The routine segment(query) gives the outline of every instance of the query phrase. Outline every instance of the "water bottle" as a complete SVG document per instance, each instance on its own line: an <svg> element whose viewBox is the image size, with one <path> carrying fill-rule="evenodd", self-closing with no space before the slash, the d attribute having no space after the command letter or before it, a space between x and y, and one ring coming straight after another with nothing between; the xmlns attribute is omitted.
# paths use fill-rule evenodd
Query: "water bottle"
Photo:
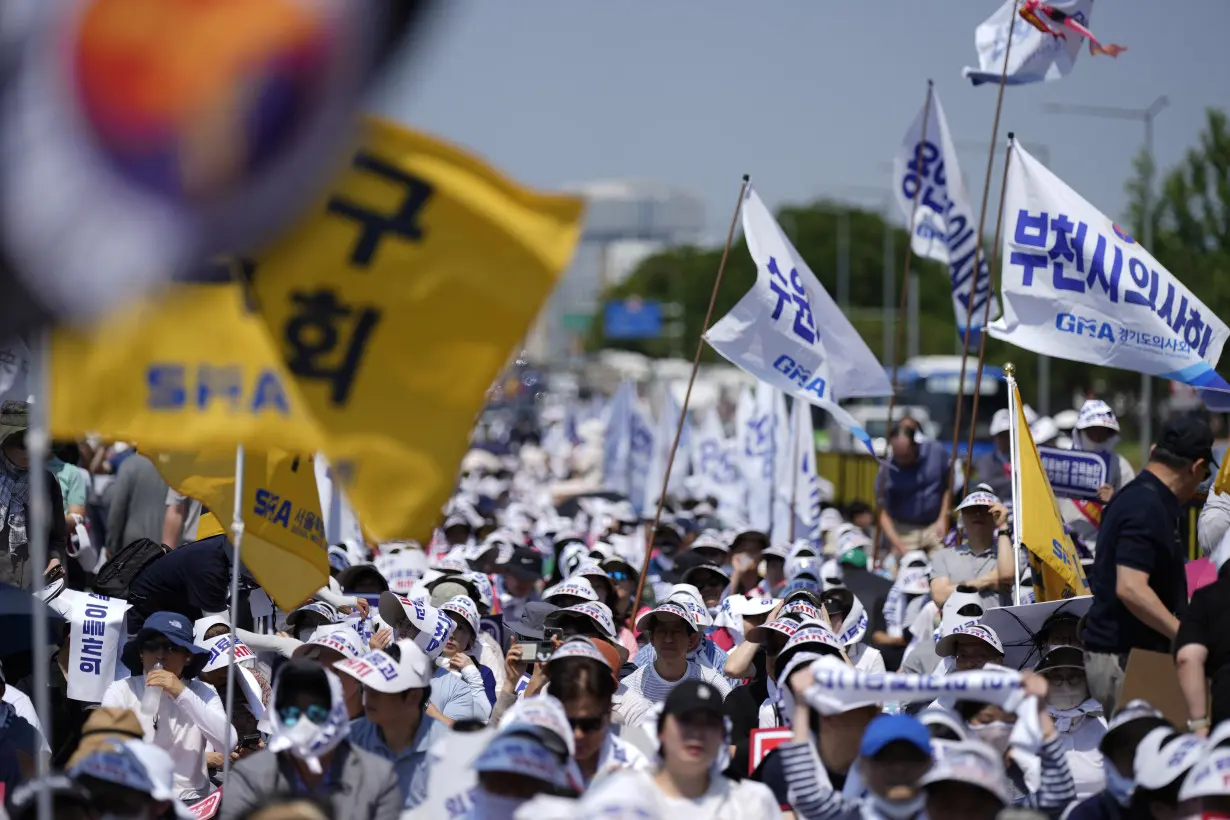
<svg viewBox="0 0 1230 820"><path fill-rule="evenodd" d="M162 688L153 686L146 685L144 692L141 699L141 711L151 727L156 729L156 720L163 693ZM151 671L163 669L160 663L155 665Z"/></svg>

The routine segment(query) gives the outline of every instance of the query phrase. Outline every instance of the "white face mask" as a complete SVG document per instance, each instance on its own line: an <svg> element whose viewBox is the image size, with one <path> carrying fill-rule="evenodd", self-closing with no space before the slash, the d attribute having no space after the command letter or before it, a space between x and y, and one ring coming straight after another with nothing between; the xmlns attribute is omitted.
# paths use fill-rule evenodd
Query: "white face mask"
<svg viewBox="0 0 1230 820"><path fill-rule="evenodd" d="M919 794L907 801L891 801L873 793L870 796L875 812L888 820L909 820L922 812L925 806L925 795Z"/></svg>
<svg viewBox="0 0 1230 820"><path fill-rule="evenodd" d="M1050 706L1058 710L1066 710L1075 708L1088 699L1089 695L1087 684L1083 683L1074 684L1050 685L1047 700Z"/></svg>
<svg viewBox="0 0 1230 820"><path fill-rule="evenodd" d="M1008 747L1009 739L1014 727L1012 723L998 721L971 727L978 739L991 747L1002 756Z"/></svg>
<svg viewBox="0 0 1230 820"><path fill-rule="evenodd" d="M305 717L301 716L294 726L281 725L279 734L291 744L291 751L296 752L301 750L306 753L321 731L321 727Z"/></svg>

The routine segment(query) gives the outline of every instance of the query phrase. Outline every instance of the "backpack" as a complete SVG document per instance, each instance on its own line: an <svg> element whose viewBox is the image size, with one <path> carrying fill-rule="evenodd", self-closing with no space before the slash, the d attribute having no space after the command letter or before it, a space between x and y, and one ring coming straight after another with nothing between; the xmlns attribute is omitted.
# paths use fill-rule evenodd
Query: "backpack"
<svg viewBox="0 0 1230 820"><path fill-rule="evenodd" d="M168 553L170 548L153 540L142 538L133 541L120 549L105 562L98 572L93 585L96 593L114 598L128 599L131 584L145 568Z"/></svg>

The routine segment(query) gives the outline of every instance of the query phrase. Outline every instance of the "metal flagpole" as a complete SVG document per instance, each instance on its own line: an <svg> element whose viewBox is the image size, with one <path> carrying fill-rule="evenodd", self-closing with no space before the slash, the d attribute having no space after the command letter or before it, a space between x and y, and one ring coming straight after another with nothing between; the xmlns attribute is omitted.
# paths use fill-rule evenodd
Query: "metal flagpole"
<svg viewBox="0 0 1230 820"><path fill-rule="evenodd" d="M1020 415L1017 384L1015 380L1015 366L1008 362L1004 367L1009 394L1009 410L1011 415L1010 434L1010 446L1013 464L1012 474L1013 516L1013 563L1014 567L1013 596L1013 605L1020 605L1020 559L1022 511L1021 502L1020 472L1018 466L1020 462L1019 454L1020 436L1018 425Z"/></svg>
<svg viewBox="0 0 1230 820"><path fill-rule="evenodd" d="M36 336L31 390L34 398L25 435L29 482L28 504L29 518L27 571L34 573L33 588L37 591L44 587L44 572L48 563L48 544L51 532L48 473L46 467L49 446L48 419L50 348L50 331L40 330ZM50 661L48 623L48 607L37 597L32 603L33 620L32 625L33 702L37 716L46 733L50 731L49 668ZM42 788L37 793L37 815L40 820L53 820L53 809L50 789ZM49 755L39 750L36 755L38 777L45 777L49 772Z"/></svg>
<svg viewBox="0 0 1230 820"><path fill-rule="evenodd" d="M244 532L243 504L245 455L244 445L240 443L236 448L235 489L233 518L231 529L231 537L233 548L233 558L231 570L229 619L230 627L229 665L227 671L226 712L228 733L233 725L236 675L235 658L236 654L239 584L241 561L241 544ZM223 789L226 784L226 777L229 772L232 749L223 749Z"/></svg>
<svg viewBox="0 0 1230 820"><path fill-rule="evenodd" d="M907 226L907 238L897 317L897 328L891 355L892 366L891 391L889 399L886 430L891 430L893 423L893 412L895 407L898 372L901 357L902 337L906 323L905 317L910 286L911 266L913 257L912 244L916 214L923 185L920 176L919 183L913 197L909 222ZM915 154L915 166L921 170L923 163L923 155L933 96L933 80L928 79L923 115L923 123ZM881 534L880 511L878 507L878 490L872 502L876 505L875 526L872 550L878 554ZM885 219L887 227L887 209Z"/></svg>
<svg viewBox="0 0 1230 820"><path fill-rule="evenodd" d="M994 292L993 285L995 278L996 268L1000 258L999 252L1003 213L1006 196L1006 186L1014 142L1014 132L1009 132L1001 189L1001 194L998 207L989 276L988 294L984 306L979 344L978 363L972 404L967 451L967 458L972 460L972 456L975 438L982 377L984 369L987 333L986 329L989 321L989 314ZM971 470L967 469L964 474L963 496L967 493Z"/></svg>
<svg viewBox="0 0 1230 820"><path fill-rule="evenodd" d="M792 409L792 420L796 417L800 420L791 425L790 433L792 441L791 454L791 487L789 536L792 545L796 536L796 522L797 496L799 472L799 458L801 443L800 438L801 413L805 411L799 404L799 399L794 398L795 405Z"/></svg>
<svg viewBox="0 0 1230 820"><path fill-rule="evenodd" d="M973 306L981 260L985 222L1000 120L1013 34L1017 19L1020 0L1014 0L1010 21L993 123L993 128L988 154L987 167L974 256L969 295L966 305L966 324L962 348L960 375L958 385L951 456L951 470L956 468L962 420L966 369L968 358ZM992 297L988 291L988 300Z"/></svg>
<svg viewBox="0 0 1230 820"><path fill-rule="evenodd" d="M652 551L654 535L659 525L665 502L667 488L688 408L704 345L704 334L709 328L715 306L717 296L725 269L746 190L750 182L750 175L744 174L742 180L738 200L732 216L724 249L714 283L708 307L699 336L689 379L667 463L653 523L646 544L644 558L631 611L635 613L639 608Z"/></svg>

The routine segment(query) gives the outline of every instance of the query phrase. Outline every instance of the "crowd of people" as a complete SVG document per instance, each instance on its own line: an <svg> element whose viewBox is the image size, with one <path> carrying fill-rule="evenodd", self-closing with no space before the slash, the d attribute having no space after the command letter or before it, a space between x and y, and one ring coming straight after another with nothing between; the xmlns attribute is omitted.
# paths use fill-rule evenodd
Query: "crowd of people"
<svg viewBox="0 0 1230 820"><path fill-rule="evenodd" d="M49 714L33 710L30 641L1 657L0 780L9 817L34 818L40 795L49 794L56 818L482 818L934 818L1189 818L1230 812L1230 646L1219 628L1230 571L1190 595L1179 514L1217 471L1211 430L1199 417L1169 419L1139 473L1117 462L1097 501L1060 504L1092 584L1093 596L1030 604L1030 562L1014 554L1011 464L1004 419L992 424L997 449L976 464L964 495L945 450L907 417L892 429L873 504L824 505L814 533L793 540L750 528L709 496L669 496L661 518L584 481L593 459L530 437L503 451L473 450L430 542L338 543L328 547L330 583L292 612L278 611L244 571L236 624L229 619L230 568L237 556L226 535L199 531L209 512L165 485L151 461L133 447L89 441L56 446L48 467L52 514L48 568L28 566L29 455L24 448L25 408L7 402L0 415L0 520L10 549L1 580L36 594L66 617L53 642ZM91 588L108 555L145 542L168 547L126 580L113 676L95 700L81 698L82 647L103 632L56 603ZM1187 715L1163 714L1158 704L1119 696L1129 657L1136 649L1172 655ZM1093 400L1082 407L1072 447L1113 452L1119 424L1109 406ZM1200 517L1199 539L1219 571L1230 559L1224 540L1230 499L1212 497Z"/></svg>

